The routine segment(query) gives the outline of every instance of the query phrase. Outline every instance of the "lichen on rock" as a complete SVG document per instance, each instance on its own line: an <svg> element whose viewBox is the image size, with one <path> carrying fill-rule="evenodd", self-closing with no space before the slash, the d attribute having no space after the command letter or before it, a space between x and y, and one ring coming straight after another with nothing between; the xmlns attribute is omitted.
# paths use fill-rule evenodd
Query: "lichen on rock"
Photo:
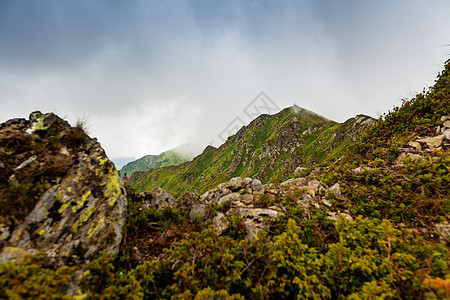
<svg viewBox="0 0 450 300"><path fill-rule="evenodd" d="M9 201L13 218L2 219L2 239L0 243L0 262L21 260L23 255L36 253L40 251L46 252L52 264L58 266L87 264L98 252L105 251L113 254L117 253L122 239L122 231L127 211L127 202L123 182L113 164L108 158L98 142L88 137L80 126L72 127L65 121L53 114L43 114L34 111L28 120L21 119L8 121L0 126L0 158L6 169L6 175L10 178L15 178L15 185L10 182L1 186L3 204ZM13 188L26 190L28 200L22 210L16 211L14 205L22 206L21 198L13 198L16 192ZM15 140L21 140L27 137L28 145L16 147ZM5 159L5 151L14 149L14 159ZM8 213L6 206L1 213Z"/></svg>

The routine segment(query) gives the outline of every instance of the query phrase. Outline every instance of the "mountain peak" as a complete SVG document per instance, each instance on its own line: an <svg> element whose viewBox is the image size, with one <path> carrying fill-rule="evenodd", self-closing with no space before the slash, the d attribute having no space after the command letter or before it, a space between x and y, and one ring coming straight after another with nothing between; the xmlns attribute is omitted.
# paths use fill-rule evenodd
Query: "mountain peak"
<svg viewBox="0 0 450 300"><path fill-rule="evenodd" d="M302 107L294 103L293 105L282 110L284 112L293 112L297 115L306 115L318 117L324 120L325 121L330 121L334 122L334 121L323 116L317 113Z"/></svg>

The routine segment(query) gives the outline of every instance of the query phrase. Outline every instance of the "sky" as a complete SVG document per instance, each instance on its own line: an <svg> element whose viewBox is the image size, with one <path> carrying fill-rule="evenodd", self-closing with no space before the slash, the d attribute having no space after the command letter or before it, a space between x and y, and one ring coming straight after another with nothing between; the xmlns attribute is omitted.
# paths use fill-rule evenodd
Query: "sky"
<svg viewBox="0 0 450 300"><path fill-rule="evenodd" d="M211 1L205 0L138 1L88 0L1 0L0 5L0 123L16 117L27 118L32 111L53 112L73 123L83 119L91 137L96 137L118 168L124 162L150 154L157 154L189 141L202 146L209 144L217 147L240 126L247 124L260 113L270 113L295 104L341 123L359 113L377 117L433 84L445 61L450 58L450 0L382 0L376 1L342 0Z"/></svg>

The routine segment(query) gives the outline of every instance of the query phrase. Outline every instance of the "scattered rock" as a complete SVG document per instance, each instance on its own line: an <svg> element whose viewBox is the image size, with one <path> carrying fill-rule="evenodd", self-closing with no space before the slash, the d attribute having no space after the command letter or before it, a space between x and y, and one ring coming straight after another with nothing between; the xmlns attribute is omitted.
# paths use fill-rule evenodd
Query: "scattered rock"
<svg viewBox="0 0 450 300"><path fill-rule="evenodd" d="M354 169L353 168L352 173L356 175L360 175L364 172L367 172L372 170L372 168L368 167L358 167Z"/></svg>
<svg viewBox="0 0 450 300"><path fill-rule="evenodd" d="M412 153L408 153L402 152L397 158L395 161L395 165L398 166L403 166L406 158L409 158L413 160L418 160L416 159L424 160L425 162L425 158L421 155Z"/></svg>
<svg viewBox="0 0 450 300"><path fill-rule="evenodd" d="M411 141L407 144L410 146L414 148L415 150L420 151L422 150L422 148L419 142L415 141Z"/></svg>
<svg viewBox="0 0 450 300"><path fill-rule="evenodd" d="M253 179L251 183L251 188L255 191L259 191L263 189L263 186L260 180L256 179Z"/></svg>
<svg viewBox="0 0 450 300"><path fill-rule="evenodd" d="M3 224L0 224L0 245L3 241L7 240L10 235L9 229Z"/></svg>
<svg viewBox="0 0 450 300"><path fill-rule="evenodd" d="M328 189L328 191L332 193L335 197L340 197L341 195L340 187L339 183L337 183L335 184Z"/></svg>
<svg viewBox="0 0 450 300"><path fill-rule="evenodd" d="M208 212L208 206L203 204L193 204L189 213L190 218L195 218L193 217L198 216L204 219Z"/></svg>
<svg viewBox="0 0 450 300"><path fill-rule="evenodd" d="M341 216L350 221L354 221L353 220L352 216L346 213L340 213Z"/></svg>
<svg viewBox="0 0 450 300"><path fill-rule="evenodd" d="M293 178L285 181L280 184L281 187L290 186L301 186L305 184L306 184L307 180L304 178Z"/></svg>
<svg viewBox="0 0 450 300"><path fill-rule="evenodd" d="M322 184L318 181L314 181L316 180L312 181L309 181L308 184L308 190L309 194L313 197L315 197L316 193L318 192L321 185Z"/></svg>
<svg viewBox="0 0 450 300"><path fill-rule="evenodd" d="M222 205L223 203L228 202L239 201L241 195L238 193L233 193L226 195L220 198L218 202L217 203L218 205Z"/></svg>
<svg viewBox="0 0 450 300"><path fill-rule="evenodd" d="M444 128L450 128L450 120L448 120L444 122L443 125Z"/></svg>
<svg viewBox="0 0 450 300"><path fill-rule="evenodd" d="M339 216L344 217L342 218L346 219L350 221L353 221L353 219L349 214L345 213L338 213L328 212L329 216L327 216L327 219L337 222L339 218Z"/></svg>
<svg viewBox="0 0 450 300"><path fill-rule="evenodd" d="M213 220L213 224L215 232L220 235L221 234L226 231L229 227L229 222L223 213L218 213L218 214Z"/></svg>
<svg viewBox="0 0 450 300"><path fill-rule="evenodd" d="M437 148L441 146L444 138L444 135L441 135L433 137L428 137L421 139L417 140L418 142L425 143L431 148Z"/></svg>
<svg viewBox="0 0 450 300"><path fill-rule="evenodd" d="M296 176L300 176L301 175L308 170L307 168L303 167L297 167L294 172L295 177Z"/></svg>
<svg viewBox="0 0 450 300"><path fill-rule="evenodd" d="M252 179L250 178L246 178L237 177L233 178L229 181L226 184L226 185L230 190L234 191L239 190L243 188L245 188L246 185L251 183L252 181Z"/></svg>
<svg viewBox="0 0 450 300"><path fill-rule="evenodd" d="M450 140L450 129L448 129L444 131L442 135L446 138L444 139Z"/></svg>
<svg viewBox="0 0 450 300"><path fill-rule="evenodd" d="M443 223L434 224L436 230L439 236L440 241L444 243L449 243L450 241L450 224L447 222Z"/></svg>
<svg viewBox="0 0 450 300"><path fill-rule="evenodd" d="M161 212L166 206L175 207L177 203L176 204L176 199L170 194L164 190L158 187L154 189L151 193L152 198L151 203L157 210Z"/></svg>

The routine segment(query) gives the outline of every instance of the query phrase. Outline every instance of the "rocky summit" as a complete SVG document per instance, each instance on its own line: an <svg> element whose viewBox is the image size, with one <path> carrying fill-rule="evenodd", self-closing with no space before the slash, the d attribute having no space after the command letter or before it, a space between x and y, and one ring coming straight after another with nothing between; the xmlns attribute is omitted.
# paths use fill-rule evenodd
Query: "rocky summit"
<svg viewBox="0 0 450 300"><path fill-rule="evenodd" d="M122 228L125 223L127 208L126 191L113 163L109 160L97 140L88 137L80 124L74 127L52 113L46 114L35 112L30 115L29 120L21 119L14 119L0 125L0 231L0 262L12 261L19 262L28 254L45 253L48 259L47 264L58 266L88 264L100 251L106 251L112 254L117 254L122 240Z"/></svg>

